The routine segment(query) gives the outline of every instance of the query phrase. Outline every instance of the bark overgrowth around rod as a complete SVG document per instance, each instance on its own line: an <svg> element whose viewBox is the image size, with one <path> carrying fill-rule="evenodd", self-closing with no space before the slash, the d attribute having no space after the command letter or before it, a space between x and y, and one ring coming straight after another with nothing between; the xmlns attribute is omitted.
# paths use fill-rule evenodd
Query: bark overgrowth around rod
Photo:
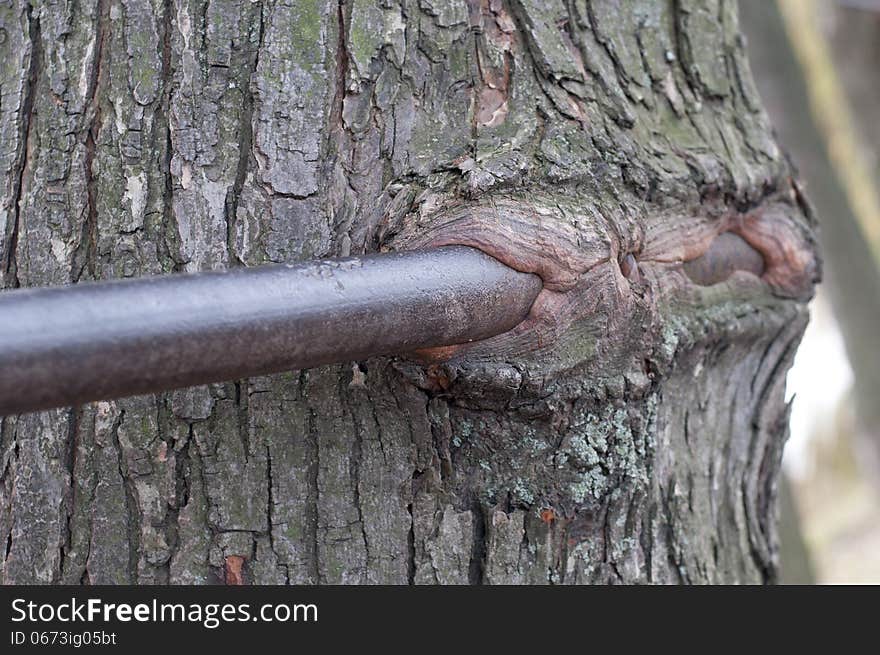
<svg viewBox="0 0 880 655"><path fill-rule="evenodd" d="M0 203L0 285L10 288L227 268L453 245L476 247L514 270L540 276L543 285L525 321L505 333L473 343L5 418L0 425L0 576L6 583L454 583L499 584L770 582L777 578L776 485L787 426L784 379L807 320L806 304L819 275L812 214L775 139L751 79L734 1L610 2L511 0L227 0L91 0L64 8L15 0L0 12L4 32L0 129L4 175Z"/></svg>

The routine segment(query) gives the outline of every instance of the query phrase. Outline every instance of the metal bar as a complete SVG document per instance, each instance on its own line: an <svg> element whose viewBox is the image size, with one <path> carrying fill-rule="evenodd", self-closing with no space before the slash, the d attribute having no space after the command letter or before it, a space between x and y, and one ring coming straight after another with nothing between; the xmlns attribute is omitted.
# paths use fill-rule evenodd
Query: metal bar
<svg viewBox="0 0 880 655"><path fill-rule="evenodd" d="M478 250L458 246L355 258L240 269L217 273L185 274L49 288L14 290L0 293L0 416L283 371L484 339L507 331L525 318L542 284L538 276L517 272Z"/></svg>

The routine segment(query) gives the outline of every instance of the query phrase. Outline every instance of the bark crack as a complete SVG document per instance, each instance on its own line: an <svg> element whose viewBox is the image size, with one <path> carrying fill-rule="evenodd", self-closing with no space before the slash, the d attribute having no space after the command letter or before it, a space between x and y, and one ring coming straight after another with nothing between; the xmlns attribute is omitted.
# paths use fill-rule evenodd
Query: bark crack
<svg viewBox="0 0 880 655"><path fill-rule="evenodd" d="M125 454L119 436L119 430L125 420L126 410L120 409L119 415L116 419L110 431L113 447L116 452L117 468L124 491L125 499L127 523L128 557L128 569L130 584L136 584L138 580L139 534L138 526L141 520L141 515L137 501L137 494L132 476L125 461Z"/></svg>
<svg viewBox="0 0 880 655"><path fill-rule="evenodd" d="M365 566L364 575L366 580L370 567L370 545L366 529L360 487L364 437L346 390L347 385L344 376L340 376L338 394L349 415L353 429L353 443L350 458L350 465L349 472L351 481L354 505L357 514L361 537L364 545L365 559Z"/></svg>
<svg viewBox="0 0 880 655"><path fill-rule="evenodd" d="M410 520L409 529L407 533L407 583L411 586L415 584L416 570L415 524L415 519L413 510L414 506L414 502L407 503L407 509Z"/></svg>
<svg viewBox="0 0 880 655"><path fill-rule="evenodd" d="M66 465L69 476L68 482L70 491L69 501L67 505L67 514L65 524L65 537L61 546L61 551L59 563L59 573L63 580L66 562L66 552L71 548L72 534L71 522L76 504L76 480L75 476L80 432L79 425L82 412L81 408L71 408L68 413L68 425Z"/></svg>
<svg viewBox="0 0 880 655"><path fill-rule="evenodd" d="M469 584L474 585L481 585L485 583L486 571L486 560L488 549L488 536L486 514L484 509L479 500L474 499L472 504L473 530L471 555L469 565Z"/></svg>
<svg viewBox="0 0 880 655"><path fill-rule="evenodd" d="M95 53L84 103L88 122L85 133L85 153L83 163L87 203L80 241L73 256L70 275L72 283L78 282L87 270L91 278L96 278L97 241L98 237L97 182L93 169L102 117L100 98L100 92L105 75L104 68L105 41L110 28L109 11L109 0L99 0L96 9L95 34Z"/></svg>
<svg viewBox="0 0 880 655"><path fill-rule="evenodd" d="M28 36L31 47L27 85L21 110L23 116L19 141L20 146L16 164L18 171L13 198L13 213L12 228L3 264L5 275L6 285L15 288L20 287L17 247L21 228L21 206L23 199L27 171L30 167L30 156L37 84L42 69L43 51L39 17L33 17L33 5L27 4Z"/></svg>
<svg viewBox="0 0 880 655"><path fill-rule="evenodd" d="M162 145L164 149L161 170L164 181L161 202L161 231L164 237L156 239L158 252L170 265L172 270L178 272L184 270L186 262L178 261L173 254L174 250L169 242L177 241L174 232L175 219L173 209L173 179L171 168L173 153L171 118L171 104L173 88L172 51L171 39L173 10L174 6L173 0L164 0L162 21L163 25L161 63L162 96L157 111L157 145L160 137L164 137Z"/></svg>
<svg viewBox="0 0 880 655"><path fill-rule="evenodd" d="M230 266L245 265L244 261L236 250L236 233L238 225L238 207L250 165L254 134L253 125L253 120L255 108L255 100L253 88L253 80L257 72L264 35L265 27L263 5L260 1L259 6L259 22L257 46L253 51L248 72L247 87L243 94L243 104L238 134L239 149L236 173L232 187L228 190L224 207L227 230L227 259Z"/></svg>
<svg viewBox="0 0 880 655"><path fill-rule="evenodd" d="M312 448L311 467L309 471L307 506L310 513L308 524L309 533L308 540L311 546L311 578L316 583L323 582L319 567L320 548L318 532L319 508L319 490L320 448L315 423L315 410L310 408L308 418L308 433L307 437ZM302 373L300 380L301 390L304 386L303 377L307 373Z"/></svg>
<svg viewBox="0 0 880 655"><path fill-rule="evenodd" d="M0 473L0 482L4 481L8 472L11 476L10 493L11 498L15 496L16 476L10 470L11 466L10 461L18 459L19 453L19 448L17 438L17 426L12 428L12 434L10 438L10 446L11 454L7 458L4 453L3 469ZM3 560L3 566L0 570L4 575L2 581L5 583L7 579L5 572L10 553L12 552L13 540L13 521L9 521L9 529L4 542L5 550ZM0 423L0 444L4 444L9 430L9 419L5 417Z"/></svg>

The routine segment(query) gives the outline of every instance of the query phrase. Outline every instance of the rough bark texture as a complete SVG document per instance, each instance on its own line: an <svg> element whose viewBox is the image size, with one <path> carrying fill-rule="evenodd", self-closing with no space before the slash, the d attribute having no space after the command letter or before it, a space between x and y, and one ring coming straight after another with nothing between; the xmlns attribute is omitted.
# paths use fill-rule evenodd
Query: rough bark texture
<svg viewBox="0 0 880 655"><path fill-rule="evenodd" d="M546 285L529 319L517 329L476 346L374 360L3 420L0 444L0 576L6 582L203 583L219 580L265 583L436 583L767 582L777 575L776 482L787 422L783 380L806 321L804 303L816 274L811 227L751 84L733 2L726 1L324 0L87 0L71 3L3 3L0 117L4 177L0 237L3 284L8 287L244 265L444 243L473 243L518 269L539 272ZM713 238L726 230L739 236L748 250L715 248ZM749 263L756 250L766 264L760 278Z"/></svg>

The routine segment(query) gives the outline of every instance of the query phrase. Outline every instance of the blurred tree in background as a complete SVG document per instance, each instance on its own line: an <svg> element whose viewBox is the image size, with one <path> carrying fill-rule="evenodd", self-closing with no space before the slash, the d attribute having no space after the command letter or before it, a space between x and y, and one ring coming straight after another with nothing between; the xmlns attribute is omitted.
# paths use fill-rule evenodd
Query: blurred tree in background
<svg viewBox="0 0 880 655"><path fill-rule="evenodd" d="M807 483L797 485L805 514L805 528L818 560L847 559L847 566L826 563L820 579L864 580L866 564L859 564L853 551L880 540L880 514L876 509L876 491L865 484L866 479L876 484L880 476L880 404L876 400L880 382L880 348L876 348L880 313L880 124L875 118L880 101L880 71L875 67L880 53L880 2L869 0L780 0L774 2L740 1L741 18L757 86L782 144L787 149L806 186L806 193L818 216L825 267L824 287L819 296L829 302L843 337L854 378L851 394L856 417L841 406L829 430L816 426L812 431L820 437L813 451L823 470ZM803 554L790 530L792 571L802 571L799 559ZM848 555L840 555L840 548L849 548Z"/></svg>

